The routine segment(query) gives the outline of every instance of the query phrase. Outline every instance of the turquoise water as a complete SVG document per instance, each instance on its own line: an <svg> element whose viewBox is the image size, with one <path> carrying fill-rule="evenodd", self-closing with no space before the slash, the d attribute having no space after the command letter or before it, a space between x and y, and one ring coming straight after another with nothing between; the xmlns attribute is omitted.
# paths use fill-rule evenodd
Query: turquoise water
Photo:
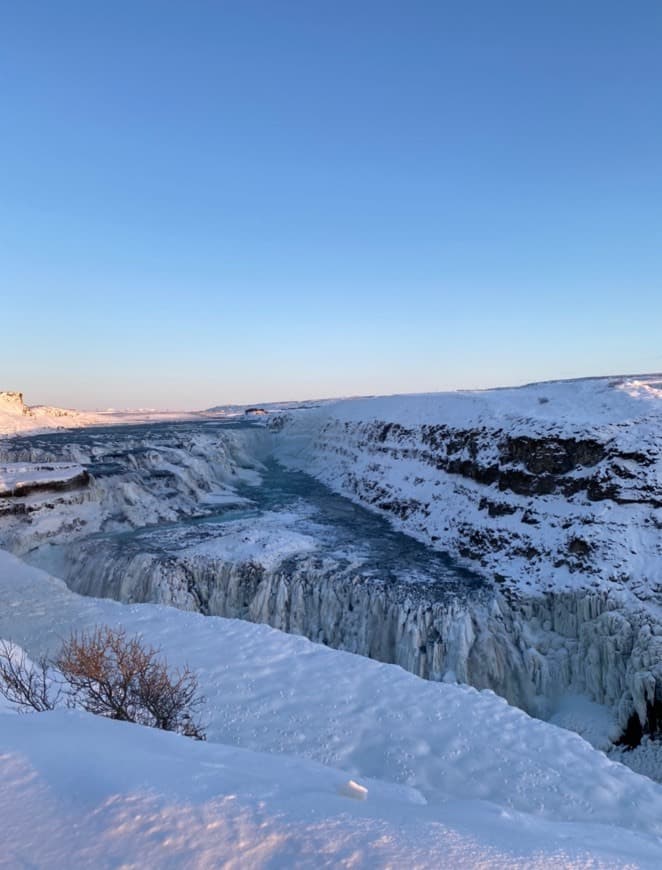
<svg viewBox="0 0 662 870"><path fill-rule="evenodd" d="M471 594L485 588L487 583L478 575L458 565L451 557L393 529L386 519L339 495L305 473L287 469L271 458L260 467L261 484L257 485L240 484L234 488L238 496L246 501L238 505L213 506L200 501L198 514L174 522L117 532L94 534L58 549L59 557L66 556L67 547L89 547L92 541L104 549L109 561L115 548L123 554L162 553L174 557L201 542L208 544L218 537L233 532L232 524L236 525L238 534L247 524L260 526L262 517L268 513L271 521L263 527L280 535L277 517L283 515L283 534L295 531L315 539L315 558L334 562L339 570L350 569L363 577L376 577L385 582L425 584L442 596ZM15 442L16 449L22 444L47 451L55 457L68 454L74 448L95 449L103 455L87 466L96 477L120 476L128 471L128 454L157 450L164 442L170 448L179 446L178 437L203 428L207 430L253 428L249 423L224 421L209 423L160 423L155 425L114 427L63 432L20 439ZM48 560L44 550L35 558L43 564Z"/></svg>

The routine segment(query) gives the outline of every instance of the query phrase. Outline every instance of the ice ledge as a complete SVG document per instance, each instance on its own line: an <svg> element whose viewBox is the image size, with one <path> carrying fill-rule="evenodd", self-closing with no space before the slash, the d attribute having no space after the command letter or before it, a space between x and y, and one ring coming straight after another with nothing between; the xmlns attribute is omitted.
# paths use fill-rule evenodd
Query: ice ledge
<svg viewBox="0 0 662 870"><path fill-rule="evenodd" d="M77 485L86 485L89 480L89 476L87 472L81 465L73 463L5 463L0 465L0 497L15 497L27 495L36 490L59 490Z"/></svg>

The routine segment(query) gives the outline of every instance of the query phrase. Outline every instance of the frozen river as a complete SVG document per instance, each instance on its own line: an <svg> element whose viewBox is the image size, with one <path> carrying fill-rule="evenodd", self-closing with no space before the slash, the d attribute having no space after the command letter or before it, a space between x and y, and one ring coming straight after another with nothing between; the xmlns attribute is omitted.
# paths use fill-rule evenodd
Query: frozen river
<svg viewBox="0 0 662 870"><path fill-rule="evenodd" d="M220 557L233 534L244 535L248 526L264 536L272 559L278 560L279 542L285 544L284 563L314 553L318 562L335 563L337 571L352 571L358 578L375 579L388 584L424 584L435 597L443 598L472 595L484 589L487 583L476 574L454 563L452 559L393 529L385 519L339 495L305 473L288 470L268 455L255 466L257 474L219 492L202 493L195 514L160 523L83 535L70 542L44 546L30 554L29 561L55 570L71 583L70 566L77 563L75 588L85 587L81 553L88 553L89 572L94 572L96 592L102 591L104 566L112 571L112 563L144 554L174 558L204 544L205 552L213 552L215 540ZM154 453L165 438L170 449L185 449L184 436L197 431L208 435L225 431L235 433L255 431L256 426L244 423L170 424L151 426L131 426L34 436L15 442L15 450L43 450L55 457L66 458L89 454L88 470L98 481L120 480L134 467L139 456ZM158 466L146 470L148 476L165 478L172 473ZM292 551L292 541L299 537L306 542L302 555ZM250 548L242 548L242 559L250 558ZM257 549L253 557L259 562L260 553ZM163 497L176 501L170 492Z"/></svg>

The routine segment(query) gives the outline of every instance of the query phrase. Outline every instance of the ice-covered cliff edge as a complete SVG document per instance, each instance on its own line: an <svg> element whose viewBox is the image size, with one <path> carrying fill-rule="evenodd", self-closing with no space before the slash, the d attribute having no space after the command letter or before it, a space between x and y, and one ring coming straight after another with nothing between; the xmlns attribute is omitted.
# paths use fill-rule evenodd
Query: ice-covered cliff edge
<svg viewBox="0 0 662 870"><path fill-rule="evenodd" d="M315 476L337 491L391 518L396 526L471 565L496 581L501 612L514 623L509 633L527 661L528 680L543 693L574 685L594 699L616 707L623 727L628 719L636 737L639 724L656 732L662 720L662 442L662 376L631 379L595 379L537 384L515 389L340 401L324 408L282 415L271 422L278 434L276 452L281 461Z"/></svg>
<svg viewBox="0 0 662 870"><path fill-rule="evenodd" d="M280 431L276 455L289 466L306 470L336 490L390 516L398 527L491 573L498 581L527 593L539 590L605 586L625 590L651 603L662 590L662 376L636 380L598 379L532 385L516 389L342 401L314 411L302 411L274 419L273 426Z"/></svg>
<svg viewBox="0 0 662 870"><path fill-rule="evenodd" d="M268 450L269 434L258 427L238 433L230 429L219 431L214 423L206 425L180 423L150 427L118 427L24 437L19 436L0 442L0 546L21 555L47 541L58 542L74 540L101 531L119 531L175 521L184 517L205 515L211 508L205 501L211 491L218 493L240 480L251 479L253 467Z"/></svg>
<svg viewBox="0 0 662 870"><path fill-rule="evenodd" d="M276 513L261 518L258 537L252 521L228 523L209 545L186 545L187 532L169 531L170 543L150 547L127 540L87 540L69 549L61 574L70 588L85 595L110 597L127 603L145 601L173 605L181 609L265 623L289 633L303 635L319 643L400 666L421 677L436 681L456 681L492 690L529 713L545 719L553 715L561 698L569 694L583 695L611 710L610 740L623 736L635 746L645 733L658 733L662 642L658 624L644 612L619 608L619 602L605 593L585 590L508 599L488 586L453 595L440 584L396 582L367 574L360 564L348 564L316 553L316 538L300 533L301 523L294 522L288 539L284 538L286 520ZM282 546L274 552L272 534L278 534Z"/></svg>
<svg viewBox="0 0 662 870"><path fill-rule="evenodd" d="M89 476L83 467L75 463L45 462L47 463L0 463L0 499L12 496L23 496L33 492L41 490L54 491L73 488L86 485L89 481Z"/></svg>

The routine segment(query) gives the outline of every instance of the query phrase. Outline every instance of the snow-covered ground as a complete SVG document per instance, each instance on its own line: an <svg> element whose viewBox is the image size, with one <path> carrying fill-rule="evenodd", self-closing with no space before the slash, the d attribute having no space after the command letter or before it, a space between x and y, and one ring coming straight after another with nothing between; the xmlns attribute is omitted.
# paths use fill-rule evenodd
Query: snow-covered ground
<svg viewBox="0 0 662 870"><path fill-rule="evenodd" d="M657 435L662 421L662 374L633 377L576 379L534 383L516 387L423 394L408 394L349 399L327 404L318 411L336 414L342 413L342 420L355 421L386 420L409 426L428 424L444 424L458 428L497 421L510 431L518 420L525 426L538 421L560 434L574 435L578 428L592 428L596 426L620 427L624 425L647 423Z"/></svg>
<svg viewBox="0 0 662 870"><path fill-rule="evenodd" d="M269 628L148 605L123 606L111 601L77 597L58 581L0 551L0 636L17 641L34 657L54 650L70 630L102 624L123 625L162 647L172 664L189 663L198 673L207 700L208 744L67 711L22 716L0 712L2 866L301 867L337 866L360 867L658 867L662 862L662 787L612 762L572 733L532 719L489 692L421 680L397 668L326 648ZM368 788L367 800L358 802L345 794L349 778Z"/></svg>
<svg viewBox="0 0 662 870"><path fill-rule="evenodd" d="M608 708L612 741L638 719L644 732L657 730L655 705L662 696L662 635L659 616L660 537L651 500L658 498L659 442L655 421L659 403L657 380L644 381L592 380L475 393L347 401L295 411L277 421L278 434L246 424L197 423L69 432L54 436L11 439L2 445L5 459L43 461L53 456L82 463L91 472L91 486L62 494L40 493L1 500L0 545L21 554L44 547L44 558L28 557L64 578L78 591L128 601L152 601L223 616L241 616L401 666L429 679L455 679L495 691L540 718L558 715L602 746L607 744L585 709L561 710L569 693ZM331 554L332 516L316 527L299 505L269 504L259 509L233 490L240 481L258 483L274 440L278 455L395 522L404 530L480 569L482 588L454 570L430 571L435 554L388 551L388 529L372 529L342 503L331 509L359 531L360 542L345 535ZM185 525L184 519L227 508L244 517L203 526ZM640 754L650 775L661 775L659 743ZM313 509L312 481L308 478L300 497ZM179 523L153 532L140 526ZM588 488L603 477L608 481L596 493ZM368 540L373 549L368 566L364 554ZM69 548L51 553L50 542ZM254 486L256 499L267 486Z"/></svg>

